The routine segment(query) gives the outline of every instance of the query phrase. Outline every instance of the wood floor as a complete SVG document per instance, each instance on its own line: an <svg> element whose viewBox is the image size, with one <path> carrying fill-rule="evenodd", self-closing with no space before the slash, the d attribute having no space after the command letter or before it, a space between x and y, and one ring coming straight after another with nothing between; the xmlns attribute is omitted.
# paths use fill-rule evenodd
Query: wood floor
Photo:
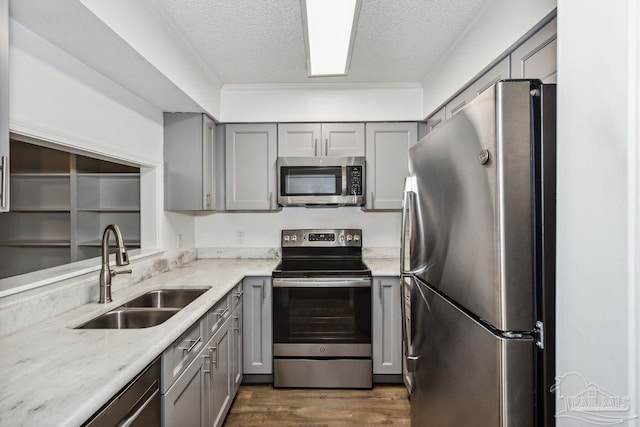
<svg viewBox="0 0 640 427"><path fill-rule="evenodd" d="M377 385L371 390L327 390L305 389L274 389L269 385L242 385L230 410L223 427L254 426L266 427L273 426L283 427L298 426L313 427L399 425L410 425L410 405L406 389L400 385Z"/></svg>

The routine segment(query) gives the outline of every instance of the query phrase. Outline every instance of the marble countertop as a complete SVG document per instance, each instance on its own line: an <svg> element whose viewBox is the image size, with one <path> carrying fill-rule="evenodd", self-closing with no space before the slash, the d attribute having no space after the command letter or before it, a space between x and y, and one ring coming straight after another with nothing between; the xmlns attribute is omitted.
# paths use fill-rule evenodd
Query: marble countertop
<svg viewBox="0 0 640 427"><path fill-rule="evenodd" d="M113 294L114 302L107 304L90 303L7 336L0 339L0 376L3 385L0 389L0 426L74 426L82 424L171 344L246 276L269 276L277 263L277 259L250 260L228 259L224 260L200 260L189 263ZM123 330L82 330L73 328L149 290L172 287L211 287L206 293L162 324L151 328Z"/></svg>
<svg viewBox="0 0 640 427"><path fill-rule="evenodd" d="M90 303L7 336L0 338L0 375L3 385L0 389L0 425L43 426L73 426L82 424L171 344L246 276L270 276L279 259L220 259L194 261L114 293L112 303L106 304ZM82 330L73 328L152 289L183 288L211 288L196 300L165 322L152 328L121 330ZM399 276L399 261L395 259L364 258L374 276Z"/></svg>

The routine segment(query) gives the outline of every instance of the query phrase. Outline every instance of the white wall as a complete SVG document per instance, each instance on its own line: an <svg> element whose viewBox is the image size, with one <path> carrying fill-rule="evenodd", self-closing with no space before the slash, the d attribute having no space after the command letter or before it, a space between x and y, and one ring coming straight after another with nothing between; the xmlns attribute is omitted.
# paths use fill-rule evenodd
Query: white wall
<svg viewBox="0 0 640 427"><path fill-rule="evenodd" d="M430 115L450 97L468 83L479 73L505 52L537 24L556 8L556 0L492 0L477 17L474 23L451 48L448 54L428 72L422 82L422 86L424 90L423 118Z"/></svg>
<svg viewBox="0 0 640 427"><path fill-rule="evenodd" d="M222 83L198 56L179 30L173 24L157 1L153 0L108 0L80 0L85 6L170 80L206 112L220 121L220 93Z"/></svg>
<svg viewBox="0 0 640 427"><path fill-rule="evenodd" d="M269 122L368 121L410 121L423 119L422 108L422 87L418 84L369 84L357 85L305 84L303 85L224 85L221 96L223 122Z"/></svg>
<svg viewBox="0 0 640 427"><path fill-rule="evenodd" d="M359 228L363 230L363 247L368 248L400 248L400 212L363 212L360 208L352 207L314 209L290 207L284 208L279 212L273 212L261 214L249 213L217 213L196 217L196 247L249 248L280 248L280 230L290 228ZM245 243L241 245L236 244L236 235L237 231L243 231L245 235Z"/></svg>
<svg viewBox="0 0 640 427"><path fill-rule="evenodd" d="M163 125L162 112L59 49L15 21L10 22L10 127L11 131L93 154L102 155L143 166L141 177L142 237L142 248L164 248L170 250L178 249L177 234L181 235L181 249L194 247L194 218L188 215L165 213L163 207Z"/></svg>
<svg viewBox="0 0 640 427"><path fill-rule="evenodd" d="M162 115L160 111L73 58L12 19L10 25L10 127L12 131L41 139L100 154L149 166L158 165L162 160Z"/></svg>
<svg viewBox="0 0 640 427"><path fill-rule="evenodd" d="M640 46L640 16L636 0L620 0L606 3L598 0L560 0L558 6L558 183L557 206L557 375L577 372L592 383L629 402L631 410L608 414L617 417L638 416L640 412L639 350L640 264L639 125L640 79L638 50ZM585 426L584 420L559 417L558 426ZM563 397L581 390L562 389L557 398L558 409L562 410L567 404ZM622 425L639 426L636 418Z"/></svg>

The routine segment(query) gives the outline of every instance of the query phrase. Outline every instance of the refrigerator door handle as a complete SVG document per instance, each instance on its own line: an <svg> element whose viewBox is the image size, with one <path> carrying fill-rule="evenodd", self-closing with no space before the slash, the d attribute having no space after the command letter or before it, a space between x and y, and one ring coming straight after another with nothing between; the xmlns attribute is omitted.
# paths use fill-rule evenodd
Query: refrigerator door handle
<svg viewBox="0 0 640 427"><path fill-rule="evenodd" d="M404 350L405 363L408 371L410 373L416 372L416 367L419 356L411 355L410 352L411 347L409 344L409 337L407 323L406 306L406 302L405 285L403 282L401 285L401 298L402 334L402 339ZM407 283L409 284L409 288L411 288L413 282L413 278L409 277L409 281Z"/></svg>
<svg viewBox="0 0 640 427"><path fill-rule="evenodd" d="M400 259L400 272L402 277L413 274L410 270L405 270L406 265L407 225L410 220L411 222L410 210L414 203L415 199L415 193L412 189L412 177L405 177L404 188L405 188L403 196L401 223L401 236ZM411 236L409 236L409 243L411 240Z"/></svg>

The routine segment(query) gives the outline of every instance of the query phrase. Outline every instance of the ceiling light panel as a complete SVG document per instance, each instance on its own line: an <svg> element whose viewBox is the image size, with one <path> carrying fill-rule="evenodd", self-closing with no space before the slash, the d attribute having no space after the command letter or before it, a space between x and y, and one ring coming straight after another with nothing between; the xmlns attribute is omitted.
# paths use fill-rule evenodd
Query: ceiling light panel
<svg viewBox="0 0 640 427"><path fill-rule="evenodd" d="M303 24L305 35L308 73L310 77L317 76L335 76L346 75L348 71L360 8L361 0L301 0Z"/></svg>

